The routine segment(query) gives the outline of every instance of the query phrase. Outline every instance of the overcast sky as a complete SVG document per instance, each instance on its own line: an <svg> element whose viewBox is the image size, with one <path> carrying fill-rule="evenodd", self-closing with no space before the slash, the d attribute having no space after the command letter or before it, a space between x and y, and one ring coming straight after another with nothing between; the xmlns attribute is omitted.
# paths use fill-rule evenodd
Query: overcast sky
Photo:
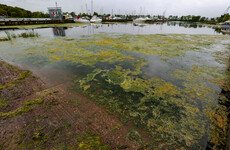
<svg viewBox="0 0 230 150"><path fill-rule="evenodd" d="M176 15L180 16L185 15L199 15L209 17L217 17L223 14L224 12L230 4L230 0L93 0L93 10L99 12L108 13L112 13L112 8L115 15L116 14L120 13L124 14L129 13L141 14L145 14L162 15L167 8L166 16L171 15ZM40 11L47 12L47 7L55 6L55 2L57 2L58 6L61 7L64 12L69 12L73 11L77 13L82 12L82 11L86 12L86 4L89 11L91 10L91 0L0 0L0 4L7 4L7 5L20 7L32 11Z"/></svg>

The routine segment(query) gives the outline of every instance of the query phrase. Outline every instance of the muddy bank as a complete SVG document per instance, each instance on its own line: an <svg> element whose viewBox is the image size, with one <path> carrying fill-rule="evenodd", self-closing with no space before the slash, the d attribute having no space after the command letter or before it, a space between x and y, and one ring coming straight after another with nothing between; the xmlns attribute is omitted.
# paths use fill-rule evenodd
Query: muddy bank
<svg viewBox="0 0 230 150"><path fill-rule="evenodd" d="M100 148L105 149L136 149L141 146L139 140L147 141L144 136L141 140L141 138L136 130L129 130L133 127L129 125L123 126L117 118L109 114L102 108L80 94L73 91L68 90L68 88L71 83L67 83L48 89L46 88L46 84L38 78L34 76L30 71L25 71L1 61L0 62L0 149L27 149L42 148L40 149L62 148L85 149L85 148L98 149Z"/></svg>

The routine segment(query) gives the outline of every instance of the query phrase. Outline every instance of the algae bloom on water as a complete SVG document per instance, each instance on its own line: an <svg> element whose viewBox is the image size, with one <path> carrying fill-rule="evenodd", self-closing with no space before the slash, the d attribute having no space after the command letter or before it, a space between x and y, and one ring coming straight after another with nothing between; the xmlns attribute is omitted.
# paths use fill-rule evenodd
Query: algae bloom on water
<svg viewBox="0 0 230 150"><path fill-rule="evenodd" d="M40 38L31 44L18 43L4 43L7 48L0 51L7 59L14 55L14 44L21 44L20 51L16 52L17 61L25 63L34 67L42 68L54 64L62 64L70 70L77 76L74 79L75 86L72 88L86 95L96 102L107 107L110 113L118 114L120 119L124 125L130 121L137 127L145 130L155 140L151 142L157 147L167 148L196 149L201 149L205 147L204 139L208 141L207 135L213 133L213 128L210 124L213 116L217 116L219 120L224 121L226 116L216 115L216 108L218 108L218 97L222 87L219 85L220 81L224 81L229 73L226 69L228 64L229 50L229 45L225 41L230 39L230 37L215 35L188 35L182 34L156 35L131 35L97 34L89 37L69 40L66 38ZM141 136L134 131L127 135L135 135ZM11 53L3 53L10 49ZM221 124L221 130L226 127ZM141 143L140 139L136 140Z"/></svg>

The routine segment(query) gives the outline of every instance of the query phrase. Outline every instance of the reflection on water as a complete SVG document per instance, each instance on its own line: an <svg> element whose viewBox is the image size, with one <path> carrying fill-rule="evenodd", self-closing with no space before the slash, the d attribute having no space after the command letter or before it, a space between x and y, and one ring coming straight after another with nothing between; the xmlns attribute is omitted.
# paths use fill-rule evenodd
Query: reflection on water
<svg viewBox="0 0 230 150"><path fill-rule="evenodd" d="M55 27L54 26L53 31L54 36L66 36L65 31L67 28L68 27Z"/></svg>
<svg viewBox="0 0 230 150"><path fill-rule="evenodd" d="M81 26L73 27L69 28L69 29L61 27L47 28L34 29L34 31L38 33L42 36L66 36L72 38L78 38L83 35L91 35L101 33L105 33L126 34L209 34L213 35L222 33L214 28L200 24L185 22L179 22L173 21L175 22L159 23L150 24L136 23L123 23L101 24L89 24ZM11 33L18 34L25 32L32 30L30 29L26 30L7 30ZM5 33L2 29L0 32L0 37L5 37L6 35Z"/></svg>

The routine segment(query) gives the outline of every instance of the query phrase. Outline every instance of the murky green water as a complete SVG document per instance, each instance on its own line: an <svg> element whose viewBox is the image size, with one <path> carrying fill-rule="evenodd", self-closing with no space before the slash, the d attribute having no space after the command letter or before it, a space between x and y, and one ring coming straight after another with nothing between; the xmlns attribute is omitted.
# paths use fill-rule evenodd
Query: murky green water
<svg viewBox="0 0 230 150"><path fill-rule="evenodd" d="M42 78L50 82L50 86L52 86L70 81L76 83L74 89L83 93L98 103L107 106L109 112L119 115L123 124L131 120L137 127L145 129L154 138L152 147L165 148L205 149L207 142L214 133L212 126L210 127L212 120L216 115L222 87L222 83L227 82L229 74L226 70L230 53L230 37L223 35L197 34L139 34L99 33L97 34L89 34L58 38L42 35L38 38L30 38L26 39L18 38L11 41L1 42L0 55L4 60L10 61L27 67L32 70ZM225 120L227 116L223 107L221 109L220 119L217 124L220 123L220 128L224 128L226 124Z"/></svg>

